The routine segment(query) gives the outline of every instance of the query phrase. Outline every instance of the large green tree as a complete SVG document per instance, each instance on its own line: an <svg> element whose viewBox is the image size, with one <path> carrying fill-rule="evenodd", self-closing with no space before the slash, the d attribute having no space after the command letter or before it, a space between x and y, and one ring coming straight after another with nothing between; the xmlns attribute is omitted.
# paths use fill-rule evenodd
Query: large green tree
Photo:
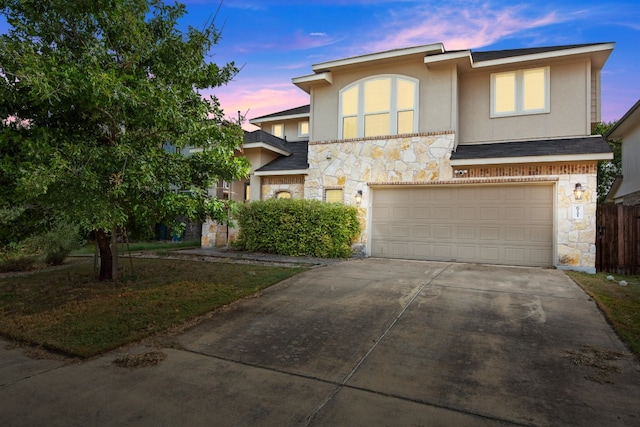
<svg viewBox="0 0 640 427"><path fill-rule="evenodd" d="M39 212L72 219L95 234L101 257L100 279L112 279L111 251L108 234L129 222L152 224L182 216L197 219L208 217L224 221L225 203L209 196L207 190L220 179L234 180L248 173L247 161L233 154L243 140L239 124L226 121L216 97L203 98L200 91L229 83L238 70L233 63L218 66L207 59L220 36L213 17L199 29L180 30L179 21L187 12L183 4L168 5L158 0L0 0L0 10L10 26L9 31L0 37L0 139L0 178L4 187L0 199L0 213L14 221L21 215L35 215ZM179 148L196 147L202 149L188 156L162 149L168 142Z"/></svg>

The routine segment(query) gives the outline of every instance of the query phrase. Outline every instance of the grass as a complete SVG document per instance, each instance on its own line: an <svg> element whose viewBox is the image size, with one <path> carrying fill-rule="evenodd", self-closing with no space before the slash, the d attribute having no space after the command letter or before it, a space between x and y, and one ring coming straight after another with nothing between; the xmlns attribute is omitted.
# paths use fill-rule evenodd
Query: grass
<svg viewBox="0 0 640 427"><path fill-rule="evenodd" d="M633 276L613 275L615 280L607 280L608 273L600 273L593 275L571 271L567 271L568 275L575 281L594 299L620 337L636 355L640 357L640 276ZM622 286L618 283L622 280L627 281L627 286Z"/></svg>
<svg viewBox="0 0 640 427"><path fill-rule="evenodd" d="M0 280L0 334L11 339L74 356L90 357L142 339L166 330L286 279L305 269L257 265L214 263L183 260L149 259L133 259L133 272L118 282L98 282L94 279L93 266L90 262L69 265L61 269Z"/></svg>

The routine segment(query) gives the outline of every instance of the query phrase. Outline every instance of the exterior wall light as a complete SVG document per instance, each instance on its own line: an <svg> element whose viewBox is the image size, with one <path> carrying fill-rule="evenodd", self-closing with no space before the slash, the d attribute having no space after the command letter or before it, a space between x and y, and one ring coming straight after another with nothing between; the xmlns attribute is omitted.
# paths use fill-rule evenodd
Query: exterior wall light
<svg viewBox="0 0 640 427"><path fill-rule="evenodd" d="M573 193L574 193L575 200L582 200L584 192L584 189L580 183L577 183L575 186Z"/></svg>
<svg viewBox="0 0 640 427"><path fill-rule="evenodd" d="M362 201L363 192L362 190L358 190L355 196L355 201L357 205L360 205Z"/></svg>

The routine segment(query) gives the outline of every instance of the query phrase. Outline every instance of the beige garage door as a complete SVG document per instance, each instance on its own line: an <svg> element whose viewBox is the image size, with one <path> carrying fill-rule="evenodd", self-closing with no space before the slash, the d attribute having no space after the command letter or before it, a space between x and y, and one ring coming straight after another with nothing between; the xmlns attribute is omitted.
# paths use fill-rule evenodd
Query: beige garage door
<svg viewBox="0 0 640 427"><path fill-rule="evenodd" d="M407 187L375 188L372 192L372 204L371 255L377 257L537 266L552 266L553 222L553 185L516 185L470 186Z"/></svg>

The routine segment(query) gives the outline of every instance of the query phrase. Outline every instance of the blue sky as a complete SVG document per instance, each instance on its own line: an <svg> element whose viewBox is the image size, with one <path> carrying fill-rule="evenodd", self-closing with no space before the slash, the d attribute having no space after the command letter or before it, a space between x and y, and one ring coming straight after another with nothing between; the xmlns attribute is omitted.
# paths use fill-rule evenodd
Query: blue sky
<svg viewBox="0 0 640 427"><path fill-rule="evenodd" d="M391 49L443 42L447 50L462 49L489 50L616 41L616 47L604 68L602 78L603 121L612 121L620 118L640 97L640 2L630 0L618 2L583 0L570 0L555 2L534 1L518 3L504 0L452 0L448 1L420 0L383 1L373 0L225 0L217 15L216 24L223 28L222 39L214 49L212 59L217 62L235 61L243 69L231 84L215 91L227 116L236 116L238 109L251 118L308 103L308 95L291 83L291 78L311 74L311 65L319 62ZM219 4L217 0L186 0L189 23L197 24L215 12Z"/></svg>
<svg viewBox="0 0 640 427"><path fill-rule="evenodd" d="M308 95L291 83L291 78L311 74L311 64L385 50L442 42L447 50L464 49L489 50L616 41L616 48L605 66L602 76L602 93L603 121L612 121L620 118L640 97L640 2L633 0L614 2L587 0L567 0L554 2L536 1L515 2L507 0L401 0L224 0L220 7L220 0L183 0L189 13L180 23L198 28L217 13L216 25L222 29L222 39L211 51L211 60L220 64L233 61L243 69L230 84L212 91L218 97L227 116L235 118L240 110L248 119L309 103ZM6 30L6 23L1 23L0 31Z"/></svg>

